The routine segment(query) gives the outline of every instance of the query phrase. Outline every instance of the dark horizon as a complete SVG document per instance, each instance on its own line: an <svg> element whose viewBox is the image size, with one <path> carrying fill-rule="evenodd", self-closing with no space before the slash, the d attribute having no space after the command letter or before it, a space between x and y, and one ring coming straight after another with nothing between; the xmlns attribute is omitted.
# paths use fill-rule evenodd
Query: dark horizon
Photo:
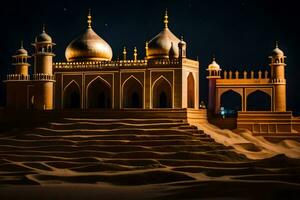
<svg viewBox="0 0 300 200"><path fill-rule="evenodd" d="M300 95L297 91L297 81L300 76L300 72L297 68L298 47L300 42L299 37L300 32L297 23L300 18L295 2L289 1L278 3L269 0L261 1L235 0L228 2L214 0L208 1L183 0L179 1L166 0L162 1L155 0L151 1L105 1L99 2L87 1L79 3L66 0L60 1L56 0L39 2L31 1L12 1L1 7L0 17L2 26L0 51L1 79L5 79L7 73L13 71L11 64L11 57L20 45L20 41L24 40L24 46L31 54L34 50L30 45L34 40L35 36L41 32L43 24L47 25L45 29L57 45L54 49L56 56L53 61L65 61L64 52L68 44L80 34L86 27L86 18L89 7L92 11L93 28L97 34L109 43L113 50L113 59L116 60L120 56L124 45L128 48L128 57L132 58L134 45L138 50L138 57L143 59L145 41L148 41L161 31L163 27L163 17L166 7L169 13L169 29L178 37L183 36L187 44L187 57L193 59L199 58L201 75L200 86L200 98L207 102L207 88L206 71L207 65L211 62L212 54L216 55L217 61L223 70L267 70L269 61L268 57L275 46L275 41L279 40L279 46L285 53L287 57L286 77L287 81L287 110L293 110L295 114L300 114L300 106L296 103L300 101ZM1 83L1 105L4 105L5 96L3 83Z"/></svg>

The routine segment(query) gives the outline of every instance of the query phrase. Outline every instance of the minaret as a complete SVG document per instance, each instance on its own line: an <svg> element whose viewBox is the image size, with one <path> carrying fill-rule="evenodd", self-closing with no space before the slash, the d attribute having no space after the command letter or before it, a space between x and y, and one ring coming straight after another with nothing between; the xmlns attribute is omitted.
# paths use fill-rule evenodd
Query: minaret
<svg viewBox="0 0 300 200"><path fill-rule="evenodd" d="M179 52L179 58L185 58L186 56L186 43L183 39L183 36L181 36L181 39L179 43L178 42Z"/></svg>
<svg viewBox="0 0 300 200"><path fill-rule="evenodd" d="M7 74L7 79L3 81L5 83L6 87L6 108L11 109L16 109L20 110L27 109L28 107L28 96L27 98L28 90L28 85L30 82L30 77L28 74L28 69L30 65L28 62L28 58L30 58L27 51L23 48L23 42L21 42L21 46L20 47L13 56L12 55L13 60L12 64L14 68L14 72L11 74Z"/></svg>
<svg viewBox="0 0 300 200"><path fill-rule="evenodd" d="M44 74L51 75L53 74L52 69L52 61L55 54L53 54L52 49L55 44L52 42L52 38L45 32L45 26L43 26L43 30L41 34L38 35L35 39L35 43L31 44L35 47L34 60L34 73L37 74Z"/></svg>
<svg viewBox="0 0 300 200"><path fill-rule="evenodd" d="M276 42L276 46L274 50L272 51L272 55L270 56L269 57L271 61L270 65L271 69L271 80L274 85L273 104L273 111L281 112L285 112L286 110L286 88L285 69L285 65L286 67L285 60L286 56L285 56L283 51L279 49L278 44L278 42Z"/></svg>
<svg viewBox="0 0 300 200"><path fill-rule="evenodd" d="M23 41L21 41L21 44L20 49L17 50L15 55L11 56L13 57L13 62L12 64L15 68L15 74L20 75L25 79L28 78L28 67L31 65L28 62L28 58L30 58L30 56L28 56L28 52L23 48Z"/></svg>
<svg viewBox="0 0 300 200"><path fill-rule="evenodd" d="M42 33L38 35L35 39L35 43L31 44L35 47L35 53L33 54L34 60L34 70L33 79L35 82L36 93L34 105L34 109L44 110L48 110L53 109L53 85L55 81L53 75L53 67L52 62L55 55L52 50L55 44L52 42L52 38L47 34L45 30L45 26L43 26Z"/></svg>
<svg viewBox="0 0 300 200"><path fill-rule="evenodd" d="M213 55L213 58L212 63L208 66L207 71L208 71L208 75L206 78L208 79L209 83L209 87L208 94L209 92L208 101L208 111L211 113L217 113L218 111L215 107L216 101L215 103L216 97L216 79L217 79L221 78L220 74L221 70L219 64L215 61L215 57Z"/></svg>

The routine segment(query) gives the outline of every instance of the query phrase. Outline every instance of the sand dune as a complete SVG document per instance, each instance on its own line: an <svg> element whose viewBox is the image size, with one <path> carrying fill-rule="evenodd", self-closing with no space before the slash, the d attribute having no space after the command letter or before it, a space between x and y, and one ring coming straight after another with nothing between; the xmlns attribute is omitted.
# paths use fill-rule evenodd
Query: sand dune
<svg viewBox="0 0 300 200"><path fill-rule="evenodd" d="M247 130L243 129L237 129L233 131L229 130L223 130L218 128L213 125L207 123L197 124L198 128L205 131L209 135L217 142L227 146L230 146L234 148L236 152L240 153L246 156L251 159L263 159L275 156L281 154L283 154L290 158L296 158L300 159L300 143L296 141L286 139L278 143L274 143L267 140L261 136L253 136L251 132Z"/></svg>
<svg viewBox="0 0 300 200"><path fill-rule="evenodd" d="M209 124L199 124L198 129L179 120L157 119L150 120L118 119L91 119L67 118L32 130L10 132L0 134L0 184L7 187L0 187L0 195L8 199L18 199L17 194L9 193L13 187L27 194L25 186L29 187L28 191L36 191L35 197L30 194L25 195L22 199L40 199L43 195L55 200L49 191L58 192L62 200L70 197L61 190L69 191L73 188L78 187L77 195L71 199L94 199L101 194L107 194L100 199L111 199L117 195L124 195L124 199L185 199L234 197L259 199L255 192L246 195L244 191L262 191L262 186L270 193L261 195L261 197L268 198L280 197L287 192L294 194L287 197L292 198L300 193L300 159L295 159L300 157L299 142L287 140L276 143L272 143L260 137L254 137L248 132L240 129L235 132L227 130L221 130ZM277 188L278 195L272 194L272 188ZM95 192L95 186L101 193ZM18 185L24 185L21 189Z"/></svg>

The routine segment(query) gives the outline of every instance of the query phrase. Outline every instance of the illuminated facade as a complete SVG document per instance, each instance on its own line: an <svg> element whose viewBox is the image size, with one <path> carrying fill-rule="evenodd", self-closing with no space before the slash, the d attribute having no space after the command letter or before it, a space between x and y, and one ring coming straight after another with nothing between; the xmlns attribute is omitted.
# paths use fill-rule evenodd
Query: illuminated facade
<svg viewBox="0 0 300 200"><path fill-rule="evenodd" d="M207 122L207 114L206 109L197 109L206 107L201 102L199 106L199 62L186 57L187 44L182 39L178 39L170 30L168 26L168 16L166 11L164 18L164 26L162 31L149 41L145 43L145 55L144 59L139 59L137 49L134 47L133 60L127 59L127 51L124 46L122 60L113 60L113 51L109 44L94 32L92 28L92 18L89 12L87 23L87 28L82 34L68 45L65 52L66 62L53 62L53 48L55 44L45 30L35 38L33 45L35 50L31 57L22 45L13 57L14 61L15 73L7 75L6 84L7 109L22 110L28 110L103 109L113 110L137 108L142 110L142 115L146 115L147 109L159 116L161 111L156 109L164 108L177 109L181 110L189 123ZM222 98L229 93L229 99L238 96L240 106L235 110L238 110L236 122L237 127L249 129L253 134L266 134L273 133L285 135L300 131L300 122L298 118L294 118L291 111L286 111L286 101L285 56L277 44L270 57L270 71L260 71L256 74L252 72L222 72L220 67L215 60L207 67L209 85L208 112L213 119L220 111L223 102ZM249 99L257 93L267 97L270 106L262 109L250 108ZM32 76L28 73L30 65L28 61L32 56L34 60ZM256 105L263 104L256 100ZM171 111L167 113L172 115Z"/></svg>
<svg viewBox="0 0 300 200"><path fill-rule="evenodd" d="M7 87L7 108L14 109L29 109L44 110L77 108L82 109L99 108L112 109L135 108L149 109L156 108L192 108L197 109L199 105L199 62L186 58L186 44L182 38L178 39L168 28L168 16L166 11L163 30L145 45L145 59L138 59L137 48L134 49L134 60L128 60L125 46L122 60L112 61L113 52L109 44L94 32L92 28L92 17L88 14L87 27L83 34L69 44L65 52L67 62L53 62L53 45L52 38L44 31L37 36L33 45L36 51L32 56L34 60L34 75L28 75L29 57L28 52L21 46L14 56L15 73L7 75L5 82Z"/></svg>
<svg viewBox="0 0 300 200"><path fill-rule="evenodd" d="M270 72L267 70L263 72L260 69L256 74L253 70L249 73L246 71L240 72L224 71L223 74L221 68L217 63L214 58L212 62L207 68L208 74L207 78L209 82L209 92L208 111L212 114L219 114L222 106L225 112L229 110L222 105L225 100L224 96L228 97L227 101L233 101L236 96L239 102L235 102L236 109L238 112L236 114L236 127L250 130L253 134L258 135L272 134L278 136L299 136L300 126L299 119L292 116L292 111L286 111L286 98L285 59L286 57L283 51L279 49L277 42L276 46L269 57L270 61ZM255 105L254 107L249 104L250 99Z"/></svg>
<svg viewBox="0 0 300 200"><path fill-rule="evenodd" d="M224 70L222 78L221 76L221 70L220 66L216 63L215 58L211 64L207 67L208 74L207 78L209 81L209 94L208 109L212 112L219 113L221 105L221 100L223 95L230 92L236 94L240 97L241 105L239 110L244 111L255 111L249 107L247 101L252 94L259 93L268 97L270 107L263 110L278 112L286 112L286 97L285 60L286 56L285 56L283 51L279 49L277 42L276 47L272 52L270 57L269 55L270 63L270 67L271 71L269 73L267 70L263 72L260 70L256 75L253 70L249 73L246 71L241 72L237 71L234 72L230 71L228 72ZM258 105L263 102L257 102Z"/></svg>

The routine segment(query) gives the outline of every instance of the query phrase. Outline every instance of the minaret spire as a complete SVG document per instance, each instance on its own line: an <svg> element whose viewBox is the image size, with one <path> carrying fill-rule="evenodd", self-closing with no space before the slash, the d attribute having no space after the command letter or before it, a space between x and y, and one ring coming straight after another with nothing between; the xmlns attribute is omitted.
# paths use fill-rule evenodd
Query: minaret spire
<svg viewBox="0 0 300 200"><path fill-rule="evenodd" d="M164 27L167 28L168 28L168 12L166 8L165 12L164 21Z"/></svg>
<svg viewBox="0 0 300 200"><path fill-rule="evenodd" d="M123 60L126 60L127 50L126 52L126 47L124 45L123 50Z"/></svg>
<svg viewBox="0 0 300 200"><path fill-rule="evenodd" d="M134 47L134 60L136 63L137 59L137 49L138 48Z"/></svg>
<svg viewBox="0 0 300 200"><path fill-rule="evenodd" d="M89 9L88 12L87 20L88 28L89 28L93 27L91 26L92 22L91 9Z"/></svg>
<svg viewBox="0 0 300 200"><path fill-rule="evenodd" d="M148 41L146 41L145 46L145 55L147 60L149 54L148 51L148 47L149 49L148 45Z"/></svg>

